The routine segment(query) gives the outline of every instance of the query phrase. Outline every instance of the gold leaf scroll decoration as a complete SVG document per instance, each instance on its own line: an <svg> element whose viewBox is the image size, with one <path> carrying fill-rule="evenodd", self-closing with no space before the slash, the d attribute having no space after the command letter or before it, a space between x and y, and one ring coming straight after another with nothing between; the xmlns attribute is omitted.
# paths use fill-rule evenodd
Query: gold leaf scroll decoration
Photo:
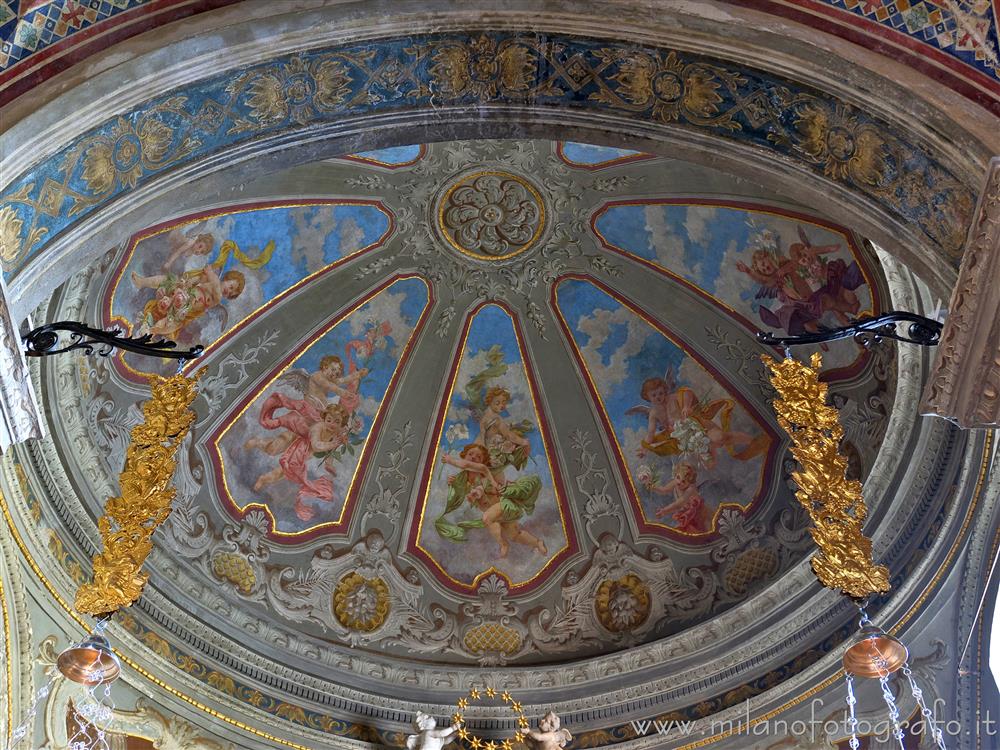
<svg viewBox="0 0 1000 750"><path fill-rule="evenodd" d="M104 515L97 521L104 549L93 557L93 581L78 588L75 605L79 612L96 616L106 615L129 606L139 598L149 576L141 568L152 548L151 537L156 528L169 516L175 491L171 484L175 468L175 453L193 424L195 413L189 408L197 393L197 375L191 378L178 374L168 378L154 376L151 380L152 397L143 404L144 422L133 428L124 467L120 475L120 495L107 500Z"/></svg>
<svg viewBox="0 0 1000 750"><path fill-rule="evenodd" d="M779 361L767 356L761 357L770 372L771 383L780 396L773 403L779 424L793 440L792 453L802 468L791 475L798 486L796 497L809 514L812 522L811 534L820 551L811 559L812 570L825 587L841 591L851 597L861 599L890 589L888 569L873 562L872 543L862 532L867 512L860 481L847 479L847 458L838 449L844 433L836 409L827 404L827 384L820 382L821 354L813 353L809 366L790 357Z"/></svg>

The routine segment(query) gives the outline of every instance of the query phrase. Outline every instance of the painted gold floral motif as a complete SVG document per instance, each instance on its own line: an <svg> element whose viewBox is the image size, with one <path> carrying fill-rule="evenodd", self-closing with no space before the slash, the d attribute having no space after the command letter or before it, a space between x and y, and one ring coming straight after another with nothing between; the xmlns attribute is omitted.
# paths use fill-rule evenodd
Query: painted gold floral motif
<svg viewBox="0 0 1000 750"><path fill-rule="evenodd" d="M430 69L436 92L449 98L471 95L478 99L493 99L500 93L507 94L527 93L536 77L537 63L531 49L513 40L500 43L484 34L463 45L447 45L439 49L433 56L433 64Z"/></svg>
<svg viewBox="0 0 1000 750"><path fill-rule="evenodd" d="M262 134L286 130L337 114L351 101L383 106L406 99L408 108L433 108L436 102L461 99L471 107L509 97L532 107L580 107L609 116L706 128L737 141L770 146L777 155L795 160L875 201L902 221L915 223L933 242L943 244L954 264L975 196L943 165L913 142L908 133L838 100L735 65L719 64L680 52L564 37L495 32L466 36L451 34L404 40L378 40L284 58L141 104L126 117L90 132L79 144L69 144L40 168L58 178L65 194L57 212L54 192L44 200L31 173L22 174L5 194L6 202L24 204L23 225L45 230L23 239L18 267L42 246L41 236L61 234L72 220L135 185L139 179L190 156L200 158ZM926 173L928 201L905 195L904 174Z"/></svg>
<svg viewBox="0 0 1000 750"><path fill-rule="evenodd" d="M342 578L333 595L334 614L338 622L349 629L364 632L372 632L384 623L389 613L390 604L387 584L380 578L367 579L356 572L351 572Z"/></svg>
<svg viewBox="0 0 1000 750"><path fill-rule="evenodd" d="M521 253L537 240L543 225L544 209L541 197L537 190L524 179L505 172L479 172L459 179L445 194L439 206L439 226L446 239L460 252L481 259L502 260Z"/></svg>
<svg viewBox="0 0 1000 750"><path fill-rule="evenodd" d="M861 123L860 119L841 105L832 108L815 100L799 108L795 125L801 137L799 148L811 159L823 165L824 174L839 180L849 179L859 184L876 187L884 182L888 165L885 139L870 125Z"/></svg>
<svg viewBox="0 0 1000 750"><path fill-rule="evenodd" d="M163 121L150 117L143 118L135 128L125 118L119 117L111 129L109 135L95 138L85 150L83 178L91 192L102 194L112 191L116 186L134 188L142 174L164 158L168 152L173 138L173 131Z"/></svg>
<svg viewBox="0 0 1000 750"><path fill-rule="evenodd" d="M12 206L7 205L0 208L0 259L7 261L14 259L20 252L23 240L22 235L23 221Z"/></svg>
<svg viewBox="0 0 1000 750"><path fill-rule="evenodd" d="M618 62L618 72L608 78L618 84L612 96L606 89L591 95L592 98L614 104L616 97L633 107L644 109L651 106L653 116L664 122L674 122L680 120L705 121L731 129L739 129L740 125L728 113L718 117L723 97L717 92L725 80L732 86L740 81L737 76L707 65L681 62L672 50L664 57L647 54L630 54L608 49L600 51L608 62Z"/></svg>
<svg viewBox="0 0 1000 750"><path fill-rule="evenodd" d="M351 78L344 63L328 56L315 59L307 63L302 57L294 57L285 64L274 66L254 79L248 88L247 104L251 107L251 115L262 125L272 124L288 118L301 125L315 118L318 112L330 112L344 102L350 92Z"/></svg>
<svg viewBox="0 0 1000 750"><path fill-rule="evenodd" d="M598 588L595 599L595 610L602 625L610 631L617 633L631 630L641 625L649 617L651 604L650 590L643 580L631 572L616 580L604 580Z"/></svg>
<svg viewBox="0 0 1000 750"><path fill-rule="evenodd" d="M762 358L770 373L771 381L780 398L774 401L777 420L793 441L791 452L802 468L791 475L798 487L796 497L809 514L812 524L810 532L820 550L811 560L813 570L823 585L859 599L890 590L887 567L874 564L872 557L872 542L862 532L867 513L860 481L847 479L848 458L839 450L845 432L839 422L838 411L827 404L828 386L819 380L822 356L814 352L808 366L788 356L780 361L766 356Z"/></svg>
<svg viewBox="0 0 1000 750"><path fill-rule="evenodd" d="M972 215L974 206L972 195L957 181L936 168L931 168L925 171L907 171L900 180L900 199L903 206L909 209L917 209L922 206L935 205L937 210L929 215L923 229L945 249L954 260L961 261L968 229L965 223L968 217Z"/></svg>

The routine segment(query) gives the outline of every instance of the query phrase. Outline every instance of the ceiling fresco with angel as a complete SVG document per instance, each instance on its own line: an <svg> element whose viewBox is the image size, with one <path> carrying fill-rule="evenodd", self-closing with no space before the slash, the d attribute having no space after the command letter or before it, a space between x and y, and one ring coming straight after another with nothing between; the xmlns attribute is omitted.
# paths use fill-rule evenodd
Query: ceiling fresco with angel
<svg viewBox="0 0 1000 750"><path fill-rule="evenodd" d="M760 210L734 201L647 199L638 201L610 202L594 214L592 228L607 248L645 260L658 269L683 279L714 299L746 325L784 335L795 335L848 324L851 319L871 313L879 301L854 239L842 231L791 211ZM826 353L827 368L847 367L857 362L863 351L835 348Z"/></svg>
<svg viewBox="0 0 1000 750"><path fill-rule="evenodd" d="M93 319L207 348L187 370L202 370L197 422L179 456L176 510L156 540L183 595L220 598L223 604L191 603L200 612L238 611L249 643L265 632L308 651L439 665L550 664L614 652L689 631L748 601L802 561L810 545L805 518L794 503L790 456L769 404L772 394L761 367L756 331L809 332L884 307L888 286L876 255L849 229L831 224L821 213L744 184L740 194L721 172L650 154L583 144L523 140L444 142L348 155L289 169L242 204L210 205L198 216L169 217L133 237L71 283L51 319ZM86 415L63 436L81 475L118 473L150 361L129 357L96 364L77 380ZM828 351L827 379L842 411L852 474L864 479L873 467L893 407L895 359L848 344Z"/></svg>
<svg viewBox="0 0 1000 750"><path fill-rule="evenodd" d="M380 244L390 232L392 216L378 203L319 200L300 205L242 206L238 210L211 212L166 223L134 237L120 263L106 298L106 323L121 325L132 335L152 334L188 346L198 343L206 348L309 277L328 270L339 261ZM140 374L143 368L164 366L146 359L127 356L121 360L124 371Z"/></svg>
<svg viewBox="0 0 1000 750"><path fill-rule="evenodd" d="M721 510L729 505L749 514L752 506L767 489L767 474L773 463L770 455L779 442L777 435L731 383L683 348L642 311L588 281L570 278L560 281L556 288L557 308L580 365L613 438L616 452L644 530L664 530L692 541L713 532Z"/></svg>
<svg viewBox="0 0 1000 750"><path fill-rule="evenodd" d="M411 532L415 552L436 568L447 583L469 590L478 579L490 572L500 573L516 591L533 583L541 571L565 557L575 540L566 525L568 514L558 466L553 466L554 447L546 416L538 411L537 383L525 355L518 325L506 309L489 304L471 314L449 387L450 398L443 404L437 422L440 435L425 473L426 493Z"/></svg>
<svg viewBox="0 0 1000 750"><path fill-rule="evenodd" d="M284 537L298 539L327 525L337 526L342 520L359 465L363 465L366 439L377 427L382 404L392 398L397 371L405 362L407 351L429 301L427 285L418 278L397 280L322 329L246 403L239 403L212 440L220 494L240 517L250 506L263 507L273 520L273 531Z"/></svg>

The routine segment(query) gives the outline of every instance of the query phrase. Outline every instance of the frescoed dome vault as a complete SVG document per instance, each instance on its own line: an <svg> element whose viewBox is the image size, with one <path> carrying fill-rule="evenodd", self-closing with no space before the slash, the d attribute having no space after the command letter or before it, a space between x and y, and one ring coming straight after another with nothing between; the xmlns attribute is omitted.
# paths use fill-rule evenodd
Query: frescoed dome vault
<svg viewBox="0 0 1000 750"><path fill-rule="evenodd" d="M153 621L173 623L160 652L176 668L233 698L253 682L238 664L213 665L211 651L223 640L264 681L268 700L286 701L292 684L311 686L308 722L321 722L322 696L335 684L417 700L494 669L531 691L551 682L553 700L568 700L578 687L549 668L563 666L600 695L607 675L640 686L645 668L695 677L701 638L734 642L725 691L792 678L835 643L845 615L824 616L806 563L811 547L806 518L794 499L787 440L774 418L760 356L781 354L756 342L756 331L810 332L916 300L913 280L856 233L811 209L710 169L659 156L584 144L526 140L445 142L362 153L290 169L228 201L148 226L67 283L48 303L46 319L86 319L205 346L205 354L185 369L202 373L195 428L181 452L175 512L156 537L150 594L122 624L132 637L148 644ZM102 359L66 358L41 369L52 388L52 442L89 515L96 517L121 465L148 374L171 367L130 355ZM912 412L921 365L889 345L870 351L852 343L823 350L825 376L842 415L851 474L865 481L877 530L907 510L886 504L886 488L903 477L900 446L883 442L901 402ZM766 623L780 611L801 617L800 630L782 636L787 662L761 675L754 656L763 639L735 648L743 623ZM911 524L893 524L885 553L905 561L932 511L915 497ZM85 535L59 550L69 565L90 555ZM945 428L922 437L924 447L958 439ZM944 450L920 460L947 460Z"/></svg>

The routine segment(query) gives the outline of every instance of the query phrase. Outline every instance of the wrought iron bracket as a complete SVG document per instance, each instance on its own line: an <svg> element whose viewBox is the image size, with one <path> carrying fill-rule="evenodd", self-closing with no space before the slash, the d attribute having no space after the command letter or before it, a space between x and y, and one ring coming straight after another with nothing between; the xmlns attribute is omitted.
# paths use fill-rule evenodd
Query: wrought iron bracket
<svg viewBox="0 0 1000 750"><path fill-rule="evenodd" d="M877 317L861 317L848 326L833 328L792 336L779 337L770 332L761 331L757 333L758 340L763 344L785 347L812 344L820 344L844 338L852 338L867 349L888 339L925 346L933 346L939 343L943 324L936 320L905 311L891 311ZM903 332L896 329L898 323L908 323Z"/></svg>
<svg viewBox="0 0 1000 750"><path fill-rule="evenodd" d="M88 354L97 354L107 358L116 348L142 355L181 360L192 360L202 355L203 347L199 345L190 349L178 350L176 342L165 339L153 340L152 333L136 337L124 337L121 329L101 330L73 321L60 321L35 328L22 337L26 356L39 357L57 354L79 349Z"/></svg>

